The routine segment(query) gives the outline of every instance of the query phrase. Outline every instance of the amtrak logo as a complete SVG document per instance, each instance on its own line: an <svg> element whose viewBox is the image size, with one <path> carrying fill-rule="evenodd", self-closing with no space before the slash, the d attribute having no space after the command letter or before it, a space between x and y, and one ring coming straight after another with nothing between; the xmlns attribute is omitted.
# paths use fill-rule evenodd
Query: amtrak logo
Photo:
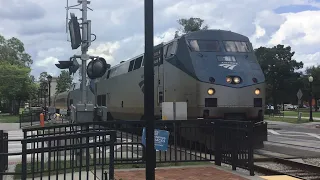
<svg viewBox="0 0 320 180"><path fill-rule="evenodd" d="M222 63L217 66L223 67L227 69L232 70L239 64L235 62L222 62Z"/></svg>
<svg viewBox="0 0 320 180"><path fill-rule="evenodd" d="M143 80L138 83L140 84L138 84L143 94L144 94L144 80Z"/></svg>

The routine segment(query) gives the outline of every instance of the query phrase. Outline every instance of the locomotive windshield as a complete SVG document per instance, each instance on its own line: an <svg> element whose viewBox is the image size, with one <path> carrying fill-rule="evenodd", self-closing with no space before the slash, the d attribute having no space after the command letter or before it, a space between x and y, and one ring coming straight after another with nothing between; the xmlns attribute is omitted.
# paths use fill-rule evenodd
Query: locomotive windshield
<svg viewBox="0 0 320 180"><path fill-rule="evenodd" d="M223 42L225 47L225 48L227 52L250 52L250 49L247 43L248 42L236 41L225 41Z"/></svg>
<svg viewBox="0 0 320 180"><path fill-rule="evenodd" d="M191 50L191 51L204 52L216 52L220 51L219 43L218 41L210 40L188 40L189 46Z"/></svg>

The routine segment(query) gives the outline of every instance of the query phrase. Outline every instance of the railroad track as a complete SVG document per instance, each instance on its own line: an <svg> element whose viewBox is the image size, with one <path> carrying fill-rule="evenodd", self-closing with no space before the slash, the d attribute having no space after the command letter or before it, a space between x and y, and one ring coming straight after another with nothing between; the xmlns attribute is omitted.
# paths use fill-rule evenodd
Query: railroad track
<svg viewBox="0 0 320 180"><path fill-rule="evenodd" d="M279 158L265 158L267 159L262 159L255 162L254 165L255 171L258 172L268 175L286 175L300 179L307 180L320 180L320 167L303 163L297 162L291 160Z"/></svg>

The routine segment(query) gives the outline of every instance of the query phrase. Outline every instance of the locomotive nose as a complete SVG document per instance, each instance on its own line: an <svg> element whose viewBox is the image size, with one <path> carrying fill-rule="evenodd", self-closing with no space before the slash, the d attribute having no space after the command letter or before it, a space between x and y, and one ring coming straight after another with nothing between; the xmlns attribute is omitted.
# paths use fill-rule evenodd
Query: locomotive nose
<svg viewBox="0 0 320 180"><path fill-rule="evenodd" d="M232 116L237 115L237 118L244 117L242 118L259 117L259 110L261 110L263 105L263 94L261 90L264 85L262 84L258 84L250 86L237 88L235 87L231 87L214 84L204 83L199 83L199 92L198 90L199 97L198 101L199 105L198 117L220 118L224 118L231 115Z"/></svg>

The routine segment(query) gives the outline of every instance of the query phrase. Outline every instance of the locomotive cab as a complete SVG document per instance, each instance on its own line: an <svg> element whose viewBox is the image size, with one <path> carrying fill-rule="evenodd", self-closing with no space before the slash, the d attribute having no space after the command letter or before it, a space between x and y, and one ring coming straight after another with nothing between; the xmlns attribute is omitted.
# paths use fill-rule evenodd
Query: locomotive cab
<svg viewBox="0 0 320 180"><path fill-rule="evenodd" d="M197 93L198 114L197 118L208 118L227 119L244 120L263 121L263 111L265 91L265 77L257 61L251 44L248 38L239 34L220 30L218 31L200 31L189 34L185 36L185 42L188 48L190 57L190 63L192 66L192 70L197 80L196 84L197 88Z"/></svg>

